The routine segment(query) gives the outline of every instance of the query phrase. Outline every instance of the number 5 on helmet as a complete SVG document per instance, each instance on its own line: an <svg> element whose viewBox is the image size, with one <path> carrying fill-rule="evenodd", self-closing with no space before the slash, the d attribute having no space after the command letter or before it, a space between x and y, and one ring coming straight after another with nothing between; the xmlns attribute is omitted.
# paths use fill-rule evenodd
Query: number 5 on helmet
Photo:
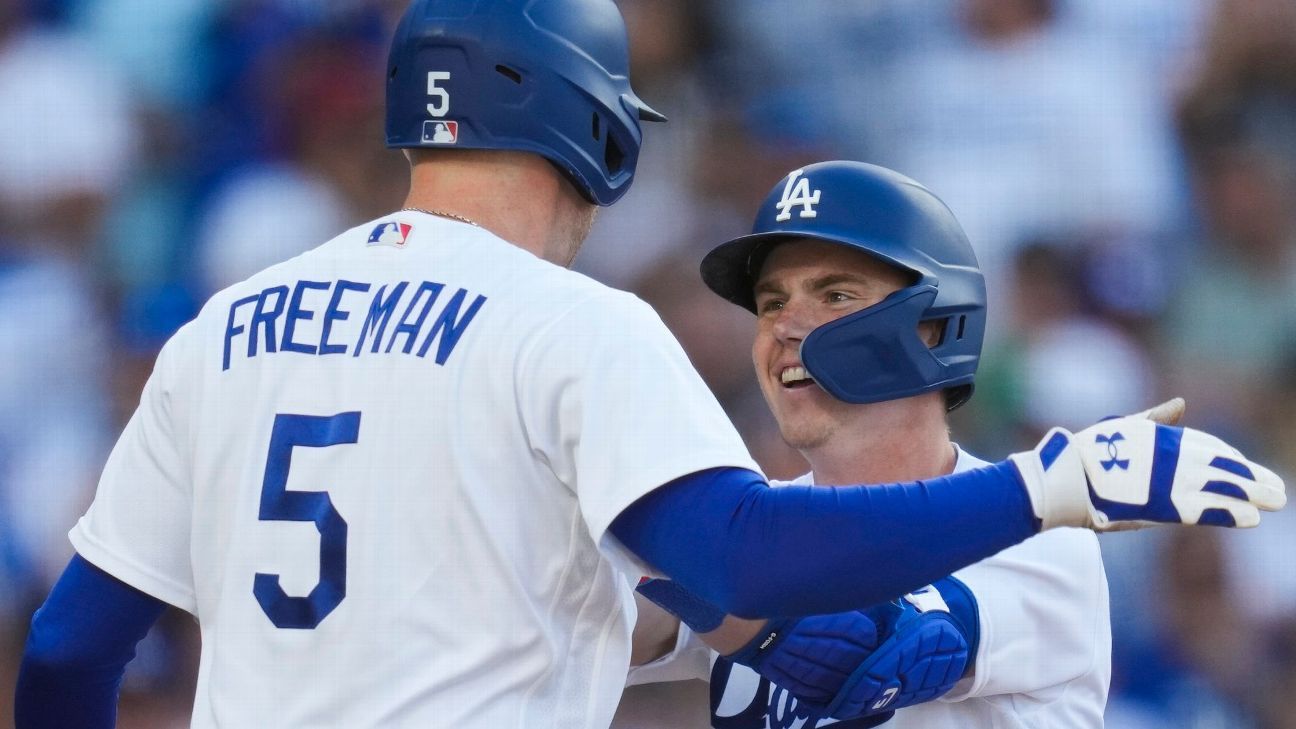
<svg viewBox="0 0 1296 729"><path fill-rule="evenodd" d="M1061 526L1079 526L1102 532L1138 528L1155 523L1175 523L1254 528L1260 521L1259 510L1276 511L1286 504L1284 481L1270 470L1245 458L1239 451L1214 436L1198 430L1161 425L1137 415L1108 420L1074 434L1062 429L1051 430L1034 450L1010 456L1025 483L1035 515L1041 520L1043 529Z"/></svg>

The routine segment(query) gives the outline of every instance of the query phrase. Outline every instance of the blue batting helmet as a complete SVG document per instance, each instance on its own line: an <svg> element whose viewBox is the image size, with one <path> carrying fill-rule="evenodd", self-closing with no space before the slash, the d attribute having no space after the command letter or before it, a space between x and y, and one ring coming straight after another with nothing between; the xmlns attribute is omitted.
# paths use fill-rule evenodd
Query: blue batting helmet
<svg viewBox="0 0 1296 729"><path fill-rule="evenodd" d="M414 0L402 18L393 40L388 67L386 134L388 147L520 150L540 154L558 167L587 199L600 205L611 205L627 191L632 181L642 139L639 121L666 121L636 96L628 80L628 48L624 22L613 0Z"/></svg>
<svg viewBox="0 0 1296 729"><path fill-rule="evenodd" d="M754 285L767 255L779 243L803 237L853 247L912 275L912 283L876 304L816 328L801 344L801 359L812 379L836 398L850 403L871 403L907 397L935 390L946 390L948 408L952 410L968 400L983 343L987 306L984 280L967 237L946 205L922 185L893 171L865 163L831 160L795 170L772 190L758 212L752 233L720 245L705 257L700 268L705 283L721 297L755 312ZM940 342L930 347L919 338L918 325L926 320L940 323Z"/></svg>

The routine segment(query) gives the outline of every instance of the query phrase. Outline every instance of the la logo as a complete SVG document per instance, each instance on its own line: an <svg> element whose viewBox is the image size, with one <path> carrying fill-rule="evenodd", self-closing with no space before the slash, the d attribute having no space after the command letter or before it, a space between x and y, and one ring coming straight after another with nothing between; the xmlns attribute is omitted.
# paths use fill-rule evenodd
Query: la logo
<svg viewBox="0 0 1296 729"><path fill-rule="evenodd" d="M794 206L801 206L800 218L814 218L818 216L813 206L820 202L821 193L818 189L811 191L809 180L802 176L804 171L799 169L792 172L788 177L780 201L776 204L779 214L776 218L776 222L783 222L791 219L792 215L791 210Z"/></svg>

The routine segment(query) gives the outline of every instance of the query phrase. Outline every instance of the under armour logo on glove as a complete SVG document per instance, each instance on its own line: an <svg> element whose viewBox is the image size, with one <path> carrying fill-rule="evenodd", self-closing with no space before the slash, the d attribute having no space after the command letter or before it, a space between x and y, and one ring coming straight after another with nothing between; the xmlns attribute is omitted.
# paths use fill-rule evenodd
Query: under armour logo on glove
<svg viewBox="0 0 1296 729"><path fill-rule="evenodd" d="M1124 440L1124 436L1119 431L1110 436L1099 434L1095 436L1095 443L1105 443L1107 447L1108 460L1103 460L1099 463L1105 471L1109 471L1114 467L1118 467L1123 470L1128 470L1130 461L1127 459L1120 459L1118 450L1117 443Z"/></svg>
<svg viewBox="0 0 1296 729"><path fill-rule="evenodd" d="M1060 526L1080 526L1102 531L1138 528L1153 523L1176 523L1251 528L1259 523L1261 510L1276 511L1286 503L1285 484L1277 474L1247 458L1225 442L1201 431L1158 424L1135 415L1099 424L1074 435L1058 427L1049 432L1034 451L1010 456L1020 473L1034 512L1044 529Z"/></svg>

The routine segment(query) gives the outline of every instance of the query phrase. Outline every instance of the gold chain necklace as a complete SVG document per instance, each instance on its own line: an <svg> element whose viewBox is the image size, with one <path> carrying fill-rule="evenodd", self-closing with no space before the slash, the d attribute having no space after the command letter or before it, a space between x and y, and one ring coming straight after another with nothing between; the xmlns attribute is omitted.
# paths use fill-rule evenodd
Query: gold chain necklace
<svg viewBox="0 0 1296 729"><path fill-rule="evenodd" d="M412 211L445 218L465 223L475 227L481 227L477 222L468 218L452 213L441 211L431 210L415 207L406 207L401 209L403 211Z"/></svg>

